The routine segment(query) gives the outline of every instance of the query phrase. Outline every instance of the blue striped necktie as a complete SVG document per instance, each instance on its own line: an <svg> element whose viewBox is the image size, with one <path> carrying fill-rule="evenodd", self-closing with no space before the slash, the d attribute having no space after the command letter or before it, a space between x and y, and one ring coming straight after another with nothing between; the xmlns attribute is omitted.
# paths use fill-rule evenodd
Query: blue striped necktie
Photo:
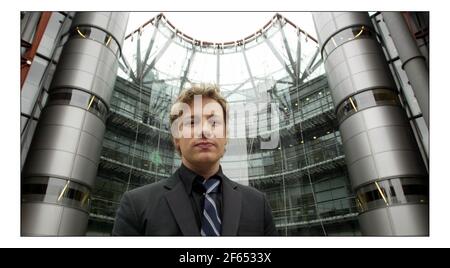
<svg viewBox="0 0 450 268"><path fill-rule="evenodd" d="M217 207L215 202L212 196L217 193L220 185L220 180L214 178L210 178L203 183L205 190L204 208L201 223L201 236L220 236L221 232L221 220L219 216Z"/></svg>

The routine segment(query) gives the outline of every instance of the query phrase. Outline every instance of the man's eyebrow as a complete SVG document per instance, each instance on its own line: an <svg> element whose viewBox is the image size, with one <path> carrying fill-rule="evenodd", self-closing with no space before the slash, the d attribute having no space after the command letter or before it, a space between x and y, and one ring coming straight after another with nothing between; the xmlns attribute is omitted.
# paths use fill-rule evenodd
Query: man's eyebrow
<svg viewBox="0 0 450 268"><path fill-rule="evenodd" d="M220 116L216 114L215 115L213 111L210 115L207 115L207 117L208 119L214 117L220 118Z"/></svg>

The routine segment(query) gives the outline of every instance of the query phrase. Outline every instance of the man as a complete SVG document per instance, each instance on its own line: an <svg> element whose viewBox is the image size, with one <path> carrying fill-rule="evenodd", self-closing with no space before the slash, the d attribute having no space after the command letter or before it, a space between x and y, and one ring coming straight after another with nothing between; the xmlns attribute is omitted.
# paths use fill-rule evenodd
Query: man
<svg viewBox="0 0 450 268"><path fill-rule="evenodd" d="M172 107L170 120L174 145L182 160L181 166L170 178L126 192L123 196L117 213L112 235L126 236L130 235L193 236L252 236L277 235L270 207L264 194L253 188L235 183L225 176L220 165L220 159L224 154L227 141L227 101L221 96L218 87L207 85L202 85L193 87L182 92Z"/></svg>

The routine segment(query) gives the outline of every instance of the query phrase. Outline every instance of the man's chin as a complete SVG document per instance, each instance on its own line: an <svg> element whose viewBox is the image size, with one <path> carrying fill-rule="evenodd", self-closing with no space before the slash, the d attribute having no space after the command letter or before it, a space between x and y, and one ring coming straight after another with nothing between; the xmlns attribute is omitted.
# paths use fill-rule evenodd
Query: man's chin
<svg viewBox="0 0 450 268"><path fill-rule="evenodd" d="M209 153L201 153L201 155L199 155L195 158L195 162L203 164L212 164L217 162L218 160L218 158L216 156Z"/></svg>

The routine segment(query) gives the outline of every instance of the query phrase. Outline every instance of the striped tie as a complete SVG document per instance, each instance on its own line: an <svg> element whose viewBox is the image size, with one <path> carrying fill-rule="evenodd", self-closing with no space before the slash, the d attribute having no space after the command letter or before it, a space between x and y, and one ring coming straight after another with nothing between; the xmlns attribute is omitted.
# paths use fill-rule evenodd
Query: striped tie
<svg viewBox="0 0 450 268"><path fill-rule="evenodd" d="M221 220L220 220L216 204L212 196L213 195L218 192L220 180L212 178L210 178L203 183L205 190L204 208L201 223L201 236L220 236L221 232Z"/></svg>

